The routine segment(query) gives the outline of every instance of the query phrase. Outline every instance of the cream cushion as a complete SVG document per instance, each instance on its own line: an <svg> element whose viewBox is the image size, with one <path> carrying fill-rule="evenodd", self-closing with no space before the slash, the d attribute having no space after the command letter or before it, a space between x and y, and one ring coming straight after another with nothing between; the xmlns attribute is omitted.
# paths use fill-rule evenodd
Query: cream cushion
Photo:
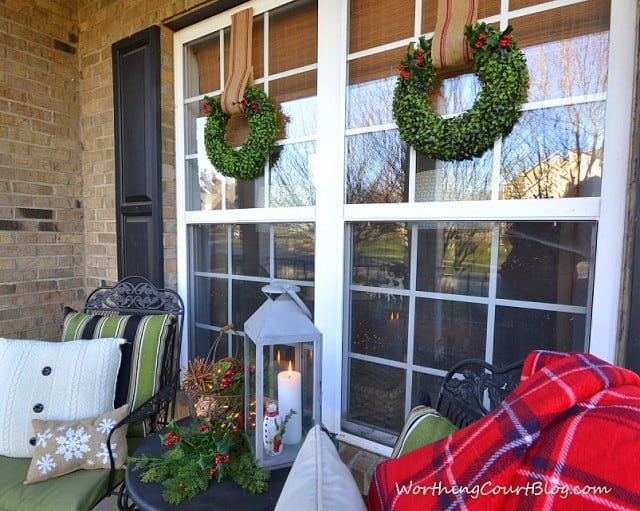
<svg viewBox="0 0 640 511"><path fill-rule="evenodd" d="M328 436L322 430L318 424L309 431L291 469L277 503L275 511L366 511L364 501L348 468L342 461L334 445Z"/></svg>
<svg viewBox="0 0 640 511"><path fill-rule="evenodd" d="M32 420L74 420L99 416L113 410L117 375L120 365L121 354L120 345L126 341L116 338L55 342L8 339L0 338L0 371L2 375L4 388L0 395L0 449L0 455L12 457L32 457L35 443Z"/></svg>

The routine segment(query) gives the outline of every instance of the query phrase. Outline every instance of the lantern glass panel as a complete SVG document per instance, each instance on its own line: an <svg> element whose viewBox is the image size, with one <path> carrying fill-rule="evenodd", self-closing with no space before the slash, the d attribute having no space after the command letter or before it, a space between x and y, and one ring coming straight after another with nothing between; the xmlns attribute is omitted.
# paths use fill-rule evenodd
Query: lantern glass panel
<svg viewBox="0 0 640 511"><path fill-rule="evenodd" d="M319 419L319 397L314 395L314 388L320 383L313 378L316 374L314 342L302 342L291 344L273 344L260 346L247 336L247 341L245 346L247 378L247 407L245 428L259 466L274 468L291 465L307 433ZM318 411L314 414L314 407L318 407Z"/></svg>

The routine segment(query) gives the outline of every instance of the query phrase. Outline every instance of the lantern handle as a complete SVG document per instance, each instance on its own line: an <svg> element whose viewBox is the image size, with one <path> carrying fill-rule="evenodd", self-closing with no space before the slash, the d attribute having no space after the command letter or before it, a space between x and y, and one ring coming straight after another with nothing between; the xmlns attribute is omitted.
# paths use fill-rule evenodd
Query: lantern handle
<svg viewBox="0 0 640 511"><path fill-rule="evenodd" d="M268 296L270 294L282 294L287 293L310 320L312 319L312 314L306 305L296 293L300 291L300 287L294 284L279 280L273 280L271 283L262 287L262 291Z"/></svg>

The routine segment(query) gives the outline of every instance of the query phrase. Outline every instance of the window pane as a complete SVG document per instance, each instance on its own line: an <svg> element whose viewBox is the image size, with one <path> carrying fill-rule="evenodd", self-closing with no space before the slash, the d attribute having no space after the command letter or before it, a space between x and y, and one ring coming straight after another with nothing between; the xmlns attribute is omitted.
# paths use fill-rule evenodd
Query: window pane
<svg viewBox="0 0 640 511"><path fill-rule="evenodd" d="M351 128L360 128L394 122L392 114L392 107L393 93L397 78L396 70L399 64L398 51L392 51L359 58L350 62L348 67L349 75L349 82L347 92L347 104L346 127Z"/></svg>
<svg viewBox="0 0 640 511"><path fill-rule="evenodd" d="M409 277L409 250L410 232L405 223L385 223L356 223L352 225L352 282L356 284L384 288L380 291L389 290L392 294L394 289L403 289L408 287Z"/></svg>
<svg viewBox="0 0 640 511"><path fill-rule="evenodd" d="M279 107L279 133L278 138L290 138L315 136L317 122L316 118L317 72L311 71L275 80L270 83L269 94L271 98Z"/></svg>
<svg viewBox="0 0 640 511"><path fill-rule="evenodd" d="M408 319L408 307L409 301L400 296L361 292L351 292L351 343L350 350L355 353L385 358L391 360L406 361L406 350Z"/></svg>
<svg viewBox="0 0 640 511"><path fill-rule="evenodd" d="M208 93L221 89L220 70L220 41L219 32L215 32L209 35L187 45L184 51L185 67L184 94L185 98L193 97L201 94Z"/></svg>
<svg viewBox="0 0 640 511"><path fill-rule="evenodd" d="M404 419L404 409L405 379L403 370L396 368L364 361L352 359L350 363L350 378L349 382L350 394L347 407L347 419L356 423L369 425L380 428L397 432L401 429Z"/></svg>
<svg viewBox="0 0 640 511"><path fill-rule="evenodd" d="M523 49L525 53L530 74L530 85L528 91L528 102L557 98L567 98L590 94L606 92L606 86L608 66L608 31L590 34L532 46Z"/></svg>
<svg viewBox="0 0 640 511"><path fill-rule="evenodd" d="M590 279L593 271L595 234L595 224L591 222L515 222L500 226L500 253L505 255L499 270L499 278L496 297L500 298L558 304L586 306L590 298Z"/></svg>
<svg viewBox="0 0 640 511"><path fill-rule="evenodd" d="M549 310L538 310L510 307L496 307L494 361L497 365L505 365L509 363L524 359L529 352L534 349L545 349L559 351L584 351L588 349L585 342L586 328L586 314L574 313L566 313Z"/></svg>
<svg viewBox="0 0 640 511"><path fill-rule="evenodd" d="M413 374L412 379L412 391L411 408L423 404L435 407L437 398L441 384L442 378L431 374L427 374L415 371Z"/></svg>
<svg viewBox="0 0 640 511"><path fill-rule="evenodd" d="M266 284L266 282L261 282L238 280L233 280L232 285L233 304L232 313L232 322L237 329L241 331L244 330L244 324L249 317L263 304L267 297L260 291Z"/></svg>
<svg viewBox="0 0 640 511"><path fill-rule="evenodd" d="M193 248L194 270L200 272L227 273L228 267L228 261L227 226L223 225L201 225L192 227L194 231L193 238Z"/></svg>
<svg viewBox="0 0 640 511"><path fill-rule="evenodd" d="M411 36L413 32L413 13L415 9L413 0L395 0L391 2L381 2L377 0L350 0L349 5L350 22L349 33L349 52L351 53L378 46Z"/></svg>
<svg viewBox="0 0 640 511"><path fill-rule="evenodd" d="M199 276L194 276L195 316L195 321L200 324L221 327L227 324L229 319L227 314L228 294L227 280L223 279Z"/></svg>
<svg viewBox="0 0 640 511"><path fill-rule="evenodd" d="M611 0L589 0L581 2L575 2L569 5L520 17L510 20L511 24L515 27L514 33L521 48L525 48L550 42L561 41L587 34L592 34L609 30L610 21L610 6ZM525 3L529 4L533 2L537 4L550 3L533 0L510 0L510 9L517 9ZM585 56L581 55L579 60L583 60Z"/></svg>
<svg viewBox="0 0 640 511"><path fill-rule="evenodd" d="M603 156L605 103L595 102L525 112L510 134L504 139L501 163L501 198L525 199L599 196Z"/></svg>
<svg viewBox="0 0 640 511"><path fill-rule="evenodd" d="M492 174L493 150L488 150L481 157L463 161L450 161L446 162L430 159L418 152L416 156L416 169L415 202L439 201L484 200L490 199Z"/></svg>
<svg viewBox="0 0 640 511"><path fill-rule="evenodd" d="M408 172L408 147L400 138L398 130L389 130L348 137L346 141L346 171L347 203L383 203L402 202L407 200Z"/></svg>
<svg viewBox="0 0 640 511"><path fill-rule="evenodd" d="M419 365L441 369L446 371L456 362L468 358L484 358L486 338L487 312L487 305L453 301L422 299L416 299L415 328L415 341L414 362Z"/></svg>
<svg viewBox="0 0 640 511"><path fill-rule="evenodd" d="M313 281L315 268L314 260L315 242L315 233L314 224L283 224L274 226L275 242L275 277L279 279Z"/></svg>
<svg viewBox="0 0 640 511"><path fill-rule="evenodd" d="M232 254L233 274L238 275L268 277L270 273L270 243L269 226L265 224L241 224L233 226L232 239Z"/></svg>
<svg viewBox="0 0 640 511"><path fill-rule="evenodd" d="M279 73L291 69L315 63L317 56L317 0L298 0L275 9L270 12L269 19L269 70L271 74Z"/></svg>
<svg viewBox="0 0 640 511"><path fill-rule="evenodd" d="M442 293L477 296L488 296L491 247L491 226L477 223L427 223L420 225L418 233L418 243L417 280L416 284L417 290Z"/></svg>
<svg viewBox="0 0 640 511"><path fill-rule="evenodd" d="M270 203L271 207L306 206L315 204L315 187L312 182L309 166L310 156L315 153L315 142L282 145L275 147L271 158Z"/></svg>

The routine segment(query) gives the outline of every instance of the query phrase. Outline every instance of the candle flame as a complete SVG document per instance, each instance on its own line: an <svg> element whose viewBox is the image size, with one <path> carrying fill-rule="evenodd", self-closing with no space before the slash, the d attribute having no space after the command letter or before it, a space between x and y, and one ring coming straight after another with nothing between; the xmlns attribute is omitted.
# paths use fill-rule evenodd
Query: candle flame
<svg viewBox="0 0 640 511"><path fill-rule="evenodd" d="M278 349L277 354L277 363L279 364L281 361L280 349L279 351Z"/></svg>
<svg viewBox="0 0 640 511"><path fill-rule="evenodd" d="M292 375L292 362L290 359L288 366L288 375L290 379Z"/></svg>

